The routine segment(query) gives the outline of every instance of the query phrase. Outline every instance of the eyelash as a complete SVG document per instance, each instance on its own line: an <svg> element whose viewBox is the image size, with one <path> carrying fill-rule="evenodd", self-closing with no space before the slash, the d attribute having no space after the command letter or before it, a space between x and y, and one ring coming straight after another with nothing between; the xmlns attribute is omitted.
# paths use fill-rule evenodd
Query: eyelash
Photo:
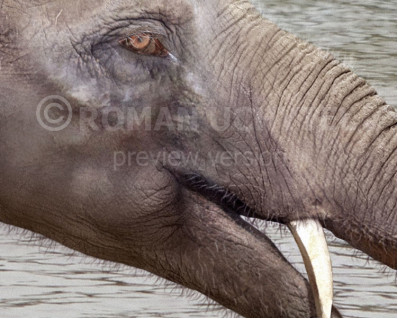
<svg viewBox="0 0 398 319"><path fill-rule="evenodd" d="M124 48L137 54L150 56L163 57L168 57L170 54L168 50L164 46L161 42L159 38L152 34L143 32L143 33L134 34L119 40L119 44Z"/></svg>
<svg viewBox="0 0 398 319"><path fill-rule="evenodd" d="M178 63L178 59L163 45L162 40L166 36L158 33L154 33L142 30L131 31L131 25L130 21L124 25L119 25L99 37L97 35L93 38L98 41L90 41L88 49L93 55L97 57L97 62L101 67L110 72L113 70L112 61L116 61L112 57L113 53L116 48L115 46L119 46L120 48L133 53L137 55L135 59L128 59L126 63L135 63L137 67L139 67L154 73L156 68L161 69L170 66L170 62L174 64ZM130 41L134 40L138 36L145 37L150 40L150 45L144 47L144 49L135 48L132 46ZM126 34L126 31L132 33L128 36L123 36L122 33ZM83 42L88 42L89 37L86 37ZM161 59L157 63L153 59ZM167 62L166 64L158 63L162 61ZM156 45L156 50L153 50L153 45ZM152 46L152 50L150 50L151 44Z"/></svg>

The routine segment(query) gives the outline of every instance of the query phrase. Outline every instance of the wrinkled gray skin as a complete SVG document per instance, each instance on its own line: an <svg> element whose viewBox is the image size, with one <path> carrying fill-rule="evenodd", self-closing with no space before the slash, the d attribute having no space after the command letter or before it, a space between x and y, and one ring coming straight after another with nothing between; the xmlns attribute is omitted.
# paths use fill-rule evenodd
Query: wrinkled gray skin
<svg viewBox="0 0 398 319"><path fill-rule="evenodd" d="M392 268L396 267L396 113L368 84L329 55L283 31L265 19L246 1L223 0L113 1L89 0L82 1L6 0L0 2L0 102L0 221L31 230L88 255L141 268L200 292L244 316L280 316L309 317L315 315L314 303L308 283L283 257L268 238L240 220L239 214L254 214L259 218L286 223L292 220L311 218L319 220L338 237ZM167 107L174 122L182 119L175 114L180 107L194 111L198 128L182 131L161 127L157 129L113 130L79 115L82 108L97 109L102 114L110 107L126 107L138 111L150 106L154 122L161 109ZM63 96L71 103L74 113L71 125L61 132L47 132L36 121L36 107L44 97L55 94ZM158 34L163 44L177 59L138 55L119 46L118 40L139 30ZM198 153L198 162L156 161L144 166L132 163L114 169L114 151ZM236 159L236 154L263 154L248 166L244 160L211 163L208 152L224 152ZM235 120L223 130L215 129L211 121L222 121L227 108Z"/></svg>

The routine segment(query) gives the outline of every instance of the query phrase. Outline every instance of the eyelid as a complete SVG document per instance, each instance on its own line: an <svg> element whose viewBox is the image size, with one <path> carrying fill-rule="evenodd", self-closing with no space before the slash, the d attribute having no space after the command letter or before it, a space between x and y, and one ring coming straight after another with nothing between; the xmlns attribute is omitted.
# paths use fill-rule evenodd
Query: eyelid
<svg viewBox="0 0 398 319"><path fill-rule="evenodd" d="M107 25L108 29L117 30L119 32L123 32L127 36L133 33L147 33L152 34L155 36L163 37L167 37L168 33L162 20L151 18L120 18L116 19L112 18L111 20L102 21L101 25Z"/></svg>
<svg viewBox="0 0 398 319"><path fill-rule="evenodd" d="M135 53L143 55L155 56L162 57L166 57L170 54L166 47L163 44L159 36L149 32L137 32L119 40L119 44L124 48Z"/></svg>

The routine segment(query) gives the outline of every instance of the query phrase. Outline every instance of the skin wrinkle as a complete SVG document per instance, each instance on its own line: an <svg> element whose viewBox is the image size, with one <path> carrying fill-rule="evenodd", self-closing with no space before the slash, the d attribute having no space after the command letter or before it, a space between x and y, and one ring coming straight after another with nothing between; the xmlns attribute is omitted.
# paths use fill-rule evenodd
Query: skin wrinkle
<svg viewBox="0 0 398 319"><path fill-rule="evenodd" d="M299 116L301 116L301 111L303 110L303 106L307 103L308 93L309 95L310 91L314 89L315 83L319 76L326 67L328 66L329 62L325 63L327 64L321 66L319 71L318 69L317 71L317 64L311 71L304 80L303 84L304 83L306 84L308 83L306 90L302 95L301 99L299 100L297 104L299 105L297 112L296 110L296 115L291 122L295 123ZM304 114L303 120L298 123L300 123L299 130L299 131L302 129L305 118ZM290 130L288 130L287 134L290 135ZM317 72L315 76L313 76L314 72ZM293 124L290 126L293 127Z"/></svg>
<svg viewBox="0 0 398 319"><path fill-rule="evenodd" d="M339 178L337 176L334 179L336 184L337 182L338 184ZM348 71L344 71L344 69L342 73L340 76L344 74L348 73ZM331 84L334 86L335 84L335 82L338 77L337 77L333 80L335 81ZM331 95L329 95L329 100L328 98L327 103L329 103ZM353 93L353 91L355 90L351 89ZM335 192L334 194L336 194ZM342 207L341 208L342 210Z"/></svg>
<svg viewBox="0 0 398 319"><path fill-rule="evenodd" d="M247 176L241 169L240 167L237 167L238 171L245 179L246 180L242 183L238 183L234 181L234 177L232 175L228 175L231 182L231 187L237 189L236 194L245 194L245 193L249 194L250 197L251 195L251 201L247 202L256 205L252 192L248 189L246 185L250 184L251 182ZM241 142L242 140L254 155L255 153L253 149L252 149L250 143L249 145L240 133L239 129L238 131L237 131L241 139ZM234 145L234 151L238 150L243 156L244 152L244 151L240 149L237 145ZM240 188L244 186L247 190L247 192L243 192ZM258 210L259 209L255 206L252 207L256 210Z"/></svg>
<svg viewBox="0 0 398 319"><path fill-rule="evenodd" d="M375 179L377 176L378 175L374 176L375 174L374 170L372 166L374 165L373 161L370 157L369 162L367 165L362 167L361 170L358 170L358 173L361 173L361 178L365 181L371 179L372 179L372 183L367 189L366 195L369 195L369 193L375 181ZM382 162L384 163L380 168L378 173L380 174L382 169L385 164L385 161ZM369 152L371 156L372 154L373 156L373 152ZM393 149L393 153L395 152ZM365 170L366 168L366 172Z"/></svg>
<svg viewBox="0 0 398 319"><path fill-rule="evenodd" d="M349 120L350 121L354 121L356 117L357 117L361 114L360 113L364 111L363 107L364 105L364 101L362 100L371 100L371 98L375 96L375 94L371 94L369 95L370 96L366 95L356 103L354 104L360 104L357 110L354 114L352 114ZM360 103L361 101L362 103L362 104Z"/></svg>
<svg viewBox="0 0 398 319"><path fill-rule="evenodd" d="M235 68L232 70L232 74L230 82L230 88L231 88L229 101L227 103L232 104L234 100L233 98L234 92L237 92L237 100L239 100L241 90L234 90L232 89L235 85L238 82L239 78L235 79L237 75L238 71L239 70ZM248 50L248 46L240 46L242 47L238 47L231 62L232 63L238 65L240 64L240 62L245 55L245 54ZM235 63L235 57L237 57L237 61ZM238 84L236 85L239 87L242 85ZM243 47L243 49L240 48Z"/></svg>
<svg viewBox="0 0 398 319"><path fill-rule="evenodd" d="M237 133L240 137L242 142L246 143L245 144L249 149L252 154L256 154L259 153L252 148L252 147L241 134L239 130L236 130ZM236 145L233 145L235 151L236 150L238 149L243 155L243 151L239 149ZM261 165L258 158L256 156L256 161L258 165L258 167L261 167ZM264 192L266 192L266 188L265 190L264 187L259 186L258 188L262 190ZM247 184L249 184L251 182L247 177ZM242 174L242 176L246 178L247 175L246 174ZM253 196L251 192L248 192L252 198L253 198ZM262 206L263 208L263 205L260 205L260 211ZM239 188L239 185L241 185L241 183L237 184ZM232 176L230 176L230 181L232 178ZM243 186L246 183L242 183ZM263 186L266 184L262 183ZM237 193L239 194L240 192L238 191ZM253 201L254 203L256 202L254 201ZM266 193L265 196L266 198Z"/></svg>
<svg viewBox="0 0 398 319"><path fill-rule="evenodd" d="M273 79L273 83L268 77L271 72L278 63L284 59L286 54L288 54L294 49L296 44L292 44L288 42L281 50L281 52L278 52L276 60L266 69L264 71L262 68L263 77L261 81L261 82L265 84L264 87L267 85L270 85L270 91L274 89L274 92L277 96L279 100L280 98L279 91L275 90L274 83L276 79L276 75ZM263 92L267 97L270 96L270 92ZM264 63L264 56L260 56ZM285 40L284 38L281 38L280 41ZM277 105L279 105L278 101L276 101ZM283 51L287 48L285 47L289 48L285 51Z"/></svg>
<svg viewBox="0 0 398 319"><path fill-rule="evenodd" d="M373 96L377 94L375 90L375 89L369 86L368 85L367 90L363 89L363 92L358 92L358 94L362 94L358 97L354 97L356 98L355 100L351 102L351 108L347 108L336 123L336 125L339 125L342 120L346 118L345 117L347 113L350 109L355 107L359 104L364 100Z"/></svg>
<svg viewBox="0 0 398 319"><path fill-rule="evenodd" d="M309 101L302 103L301 108L304 103L308 103L308 108L312 109L312 112L307 112L309 113L305 114L303 119L300 124L299 129L301 132L305 131L303 128L303 124L307 121L311 122L312 117L314 114L319 108L319 105L317 108L315 101L319 99L320 95L321 92L324 86L325 82L322 83L317 85L318 86L318 90L313 94L313 99ZM322 73L326 70L326 75L329 70L328 70L330 63L331 65L333 61L330 57L330 61L327 61L326 63L319 73L320 74L316 77L319 78ZM322 100L321 98L320 100L321 102L318 104L322 104Z"/></svg>
<svg viewBox="0 0 398 319"><path fill-rule="evenodd" d="M261 46L259 46L255 49L257 50L253 50L253 54L251 58L250 59L250 63L248 64L251 64L255 61L253 61L256 56L258 56L258 51L262 50ZM265 40L260 43L267 43L269 42ZM236 69L234 69L234 74L236 71ZM262 51L264 53L266 49ZM242 32L240 29L239 32ZM272 41L272 38L271 39ZM265 72L264 73L265 75Z"/></svg>
<svg viewBox="0 0 398 319"><path fill-rule="evenodd" d="M386 182L391 184L390 185L394 185L394 184L396 180L397 174L395 173L390 179L390 180ZM394 221L394 217L395 217L393 213L391 213L387 216L389 220L390 219L391 219L391 223L392 225ZM386 200L383 206L383 211L387 210L386 209L387 203L390 198L388 197L390 196L385 196L386 198ZM397 210L396 207L397 203L395 201L391 211L393 211L393 212ZM393 191L395 190L391 190L391 191L386 194L389 194L393 193ZM384 246L383 247L386 251L386 246ZM396 233L395 235L395 240L396 238ZM375 202L378 203L378 202L379 201ZM384 191L384 188L383 189Z"/></svg>
<svg viewBox="0 0 398 319"><path fill-rule="evenodd" d="M380 111L380 106L383 106L379 104L371 110L371 112L361 120L354 131L351 135L346 144L348 147L351 143L352 144L350 150L348 151L352 151L354 148L356 143L357 143L361 140L359 139L355 140L354 137L360 132L360 128L370 119L378 112ZM384 105L384 102L380 102L383 103Z"/></svg>
<svg viewBox="0 0 398 319"><path fill-rule="evenodd" d="M250 262L249 261L249 265L252 265L254 263ZM263 300L263 298L260 299Z"/></svg>
<svg viewBox="0 0 398 319"><path fill-rule="evenodd" d="M270 47L271 48L270 44L274 38L281 30L277 28L276 32L275 33L271 33L271 36L269 40L269 42L267 38L261 40L262 45L264 43L266 44L266 48L262 49L260 44L256 49L257 50L253 50L253 54L249 59L249 65L254 65L255 61L255 58L261 56L257 53L261 51L264 54L269 51ZM251 81L249 81L249 87L251 91L252 84L251 86ZM265 76L266 73L260 67L261 73L262 71ZM268 93L265 97L265 98L268 97ZM264 92L263 92L264 94L266 93Z"/></svg>
<svg viewBox="0 0 398 319"><path fill-rule="evenodd" d="M252 60L256 56L258 56L258 51L262 50L261 45L263 43L259 42L255 51L252 46L246 44L240 45L244 47L243 48L242 52L239 51L240 47L236 50L235 56L239 56L236 62L233 60L229 62L234 65L238 65L242 64L247 57L248 57L252 51L252 56L248 59ZM233 68L230 86L231 88L237 85L238 87L243 89L243 85L238 81L246 76L244 70L240 70L237 68ZM258 29L261 25L257 18L253 22L245 24L245 29L241 29L239 34L245 34L249 35L257 32L256 28ZM238 97L239 101L239 95L242 91L239 89L235 91L237 91ZM234 102L230 99L228 103L231 104ZM237 76L240 75L240 77Z"/></svg>
<svg viewBox="0 0 398 319"><path fill-rule="evenodd" d="M217 16L218 19L223 21L223 24L227 24L227 27L223 27L223 29L218 29L213 38L211 39L211 43L217 44L219 41L219 46L212 50L215 54L213 56L209 55L209 60L212 62L219 59L220 52L229 52L225 46L228 42L226 40L231 38L235 39L238 37L233 37L230 35L234 32L238 33L240 31L234 26L235 18L233 12L228 12L228 15L225 11L225 14L221 16ZM218 75L221 76L224 65ZM233 10L229 4L227 7ZM226 62L222 58L222 63ZM234 19L234 21L230 22L231 19ZM244 14L244 11L241 17L242 18ZM212 30L215 31L217 30Z"/></svg>
<svg viewBox="0 0 398 319"><path fill-rule="evenodd" d="M302 87L304 86L308 76L308 74L305 78L303 75L304 73L302 72L307 71L308 67L309 66L305 65L302 70L302 71L299 75L299 80L301 80L300 82L296 82L296 85L300 86L298 87ZM291 107L289 108L285 111L289 117L290 117L294 108L298 103L297 101L296 103L296 99L300 97L298 92L295 93L294 98L291 102ZM287 131L286 134L289 135L289 131ZM289 127L289 129L292 125L292 124ZM294 83L293 81L292 83ZM287 106L288 108L288 105Z"/></svg>
<svg viewBox="0 0 398 319"><path fill-rule="evenodd" d="M218 72L219 76L218 77L218 81L220 81L228 74L224 74L227 73L223 70L225 70L225 65L228 61L228 59L223 59L222 62L220 71ZM229 33L228 38L236 38L238 37L238 31L235 30L235 32L237 32L235 35L230 34ZM224 47L220 47L219 52L226 52L225 47L227 43L223 44ZM231 34L232 32L233 29L231 29Z"/></svg>
<svg viewBox="0 0 398 319"><path fill-rule="evenodd" d="M383 137L382 135L384 135L393 131L393 128L396 127L396 120L393 120L394 123L390 124L386 123L388 125L381 129L379 133L376 134L367 147L366 146L365 152L369 152L370 148L372 148L374 149L378 146L374 146L375 142L379 139Z"/></svg>
<svg viewBox="0 0 398 319"><path fill-rule="evenodd" d="M290 61L287 67L287 69L286 76L280 81L280 85L281 85L286 81L286 85L280 90L282 91L280 101L280 105L284 105L285 104L281 102L284 101L285 93L288 94L288 88L291 82L295 77L296 75L302 71L302 67L300 63L304 57L304 55L298 55L298 59L297 61L297 56L293 57ZM282 114L283 118L282 117L280 128L278 134L281 134L282 126L283 128L284 118L285 120L284 114ZM273 132L274 130L274 126L276 122L274 121L271 126L270 131ZM274 117L277 118L278 116L278 110L282 108L277 108ZM289 102L285 105L289 105L290 100Z"/></svg>
<svg viewBox="0 0 398 319"><path fill-rule="evenodd" d="M375 201L375 204L379 203L380 200L383 194L389 194L389 192L385 192L387 186L391 185L391 184L395 178L396 180L396 174L394 174L386 181L384 186L381 189L381 191L378 197ZM383 206L383 210L385 210L385 206L387 205L387 202L389 198L389 196L385 196L386 198L386 200ZM388 216L388 219L392 219L393 215L391 214L392 215ZM389 222L393 222L392 220L388 220Z"/></svg>
<svg viewBox="0 0 398 319"><path fill-rule="evenodd" d="M354 74L351 74L351 78L352 78L354 83L353 83L352 87L349 87L348 90L351 90L347 93L343 93L345 96L338 107L337 108L335 113L331 121L331 124L333 124L337 115L341 108L341 106L343 106L348 97L352 96L354 91L358 89L358 88L362 88L366 85L366 81L365 81ZM349 77L346 81L350 81Z"/></svg>
<svg viewBox="0 0 398 319"><path fill-rule="evenodd" d="M325 98L325 102L323 106L328 105L334 101L332 100L330 99L333 98L335 93L332 89L338 87L339 82L341 77L345 76L351 72L343 67L340 67L338 70L338 74L334 75L330 75L333 80L328 91L328 93ZM342 66L339 64L334 67L334 68L329 71L331 71L335 70L337 67Z"/></svg>
<svg viewBox="0 0 398 319"><path fill-rule="evenodd" d="M363 159L362 163L359 161L357 165L353 168L359 170L357 171L361 171L365 168L366 162L364 161L370 160L371 154L372 156L375 151L380 151L380 146L378 147L374 144L378 139L382 139L382 138L387 141L386 145L388 145L395 140L394 128L394 126L396 130L396 123L388 126L384 127L385 123L383 123L382 129L370 142L363 150L363 155L369 155L367 157ZM387 133L392 133L392 134L388 139ZM392 151L397 148L395 146ZM395 118L393 121L396 122ZM381 122L380 120L377 122ZM362 159L363 156L360 158ZM358 165L361 164L360 166Z"/></svg>
<svg viewBox="0 0 398 319"><path fill-rule="evenodd" d="M252 97L251 90L250 92L250 106L252 110L253 122L254 137L257 145L259 149L261 155L263 152L258 135L256 128L256 121L254 117L254 110ZM271 196L273 195L273 189L271 180L269 178L269 174L267 170L267 164L263 167L260 163L258 159L257 158L258 165L260 169L260 175L262 179L262 184L264 191L266 188L266 186L264 178L264 173L263 168L264 168L265 172L265 175L268 179L269 184L268 185L270 186ZM263 204L262 207L264 207Z"/></svg>
<svg viewBox="0 0 398 319"><path fill-rule="evenodd" d="M8 202L8 217L0 211L1 220L37 231L70 247L91 255L138 267L201 292L244 316L314 316L313 300L308 284L264 235L259 235L237 215L237 211L267 219L276 218L284 222L294 219L318 218L334 229L344 226L348 237L365 239L368 224L375 216L355 217L352 223L342 218L347 209L354 206L344 189L356 184L340 178L351 167L353 160L325 166L326 152L319 155L315 179L312 130L306 131L316 121L307 112L322 91L322 85L342 70L329 72L325 56L321 57L313 46L304 43L265 20L245 1L220 0L215 2L171 1L128 1L118 8L118 1L110 2L111 8L96 0L95 10L81 4L81 14L76 14L69 2L54 1L51 6L28 13L52 23L62 7L66 7L55 26L37 26L15 36L14 41L26 44L27 60L34 64L35 76L31 75L29 87L19 86L23 95L17 100L5 99L5 103L23 109L28 120L13 116L7 122L17 121L24 128L23 135L10 125L0 127L0 138L13 141L15 146L7 144L0 153L1 167L0 202ZM139 108L148 104L158 115L162 106L168 106L172 114L178 106L198 109L200 124L196 132L175 132L162 128L158 131L108 132L103 124L95 133L88 130L79 144L71 140L77 133L78 122L55 135L41 130L35 121L34 106L50 92L57 92L72 102L74 110L106 104ZM204 170L190 163L183 167L171 167L163 163L150 163L147 168L131 165L112 170L111 151L132 151L197 153ZM118 47L117 40L140 26L165 34L164 45L175 54L178 64L148 56L137 56ZM87 196L72 191L73 172L77 172L83 162L93 169L104 168L110 185L99 179ZM209 163L208 150L219 150L231 155L248 152L272 154L269 161L265 155L258 156L250 168L236 163L225 165ZM216 203L200 193L193 193L178 182L178 176L188 173L195 173L215 182L210 186L221 203ZM247 132L239 131L239 125L230 125L224 133L211 128L206 112L217 119L226 107L245 112L232 114L237 121L250 121ZM333 114L341 100L337 94L345 83L333 78L328 99L317 107ZM29 18L14 13L13 22L20 28L26 27ZM376 236L385 228L377 225L372 240L386 242L390 235ZM18 200L10 195L18 187L12 182L21 179L30 183L20 184ZM294 73L291 69L294 58L301 55L300 66ZM9 163L14 161L27 169L18 173ZM46 233L46 228L52 217L58 220ZM27 214L26 223L12 215ZM286 86L290 88L291 98L284 100ZM28 67L19 63L15 67L26 73ZM323 133L328 148L332 135ZM357 188L352 190L356 197L364 195ZM147 19L159 20L152 28ZM280 126L282 134L278 134L271 128ZM29 167L22 159L30 157ZM295 111L300 113L294 126ZM320 131L329 129L321 123ZM31 43L32 34L36 35L36 41ZM10 88L5 87L5 94L11 93ZM334 167L340 170L328 175ZM120 101L135 101L131 105Z"/></svg>
<svg viewBox="0 0 398 319"><path fill-rule="evenodd" d="M336 157L335 156L343 156L347 157L347 155L345 152L345 150L343 150L343 154L341 154L341 150L342 151L338 144L337 140L339 139L335 138L334 139L330 147L330 150L327 162L326 163L327 166L331 168L333 168L333 162L330 160ZM339 136L340 132L340 128L336 133L335 137L336 137Z"/></svg>
<svg viewBox="0 0 398 319"><path fill-rule="evenodd" d="M394 148L388 156L387 159L382 161L382 163L383 163L375 174L376 178L374 178L372 183L370 185L368 189L368 191L366 195L370 195L369 194L375 184L376 180L378 176L382 176L382 174L381 174L386 164L393 158L394 154L396 154L396 148Z"/></svg>
<svg viewBox="0 0 398 319"><path fill-rule="evenodd" d="M274 66L270 68L267 72L267 73L271 73L271 71L275 68L280 65L283 60L283 58L285 55L289 55L295 48L296 50L296 44L294 43L289 46L289 45L286 46L287 48L285 52L285 47L284 47L282 52L281 53L281 58L276 61L275 60ZM276 87L276 83L278 79L278 75L273 78L273 83L271 84L272 88L274 88ZM281 95L281 93L279 96L280 99Z"/></svg>
<svg viewBox="0 0 398 319"><path fill-rule="evenodd" d="M337 135L338 135L338 134L337 133ZM335 141L336 143L336 140ZM334 144L333 143L333 145L334 145ZM332 149L333 149L333 148L332 147Z"/></svg>
<svg viewBox="0 0 398 319"><path fill-rule="evenodd" d="M333 80L332 84L328 83L327 75L339 65L339 62L331 58L330 57L331 60L329 64L328 62L325 66L323 71L325 71L324 76L324 82L323 82L319 91L316 97L312 103L314 103L315 100L319 101L319 105L317 107L313 107L313 109L309 116L309 118L310 122L313 118L316 112L321 112L320 108L325 101L329 93L329 89L333 86L334 80ZM324 94L320 95L323 90ZM316 133L315 136L317 135Z"/></svg>
<svg viewBox="0 0 398 319"><path fill-rule="evenodd" d="M213 42L217 42L222 36L222 40L226 39L225 35L228 30L237 29L237 25L240 26L239 22L246 18L251 17L246 10L239 9L237 10L238 6L236 5L232 6L230 2L224 9L217 13L217 18L223 21L223 24L227 25L221 29L218 29L213 39L212 38ZM261 17L257 11L253 17L258 19ZM236 14L238 11L242 13L240 17L236 17ZM217 48L214 52L220 52L221 48ZM215 56L210 58L210 60L215 60ZM235 19L230 23L230 19ZM231 12L226 12L229 10ZM247 20L244 21L247 23ZM223 41L219 42L223 43Z"/></svg>

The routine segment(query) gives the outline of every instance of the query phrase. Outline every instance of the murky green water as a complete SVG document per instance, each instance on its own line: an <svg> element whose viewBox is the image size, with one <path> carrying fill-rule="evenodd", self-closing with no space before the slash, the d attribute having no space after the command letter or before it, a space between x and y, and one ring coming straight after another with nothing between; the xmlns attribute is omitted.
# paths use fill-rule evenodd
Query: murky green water
<svg viewBox="0 0 398 319"><path fill-rule="evenodd" d="M225 310L218 306L208 307L208 302L202 298L198 299L181 296L181 289L167 288L163 281L159 281L143 272L124 267L117 269L74 254L57 245L47 248L20 238L2 228L0 232L0 316L21 317L27 316L50 317L102 317L106 316L133 317L163 316L168 317L214 317L225 316ZM259 1L265 16L286 29L331 51L359 74L367 78L390 104L396 105L396 3L392 1L365 0L313 1L295 0L273 1ZM330 235L329 239L334 269L335 291L335 303L346 317L396 317L396 273L382 267ZM282 251L300 270L304 269L296 247L290 235L269 227L266 232L278 245Z"/></svg>

